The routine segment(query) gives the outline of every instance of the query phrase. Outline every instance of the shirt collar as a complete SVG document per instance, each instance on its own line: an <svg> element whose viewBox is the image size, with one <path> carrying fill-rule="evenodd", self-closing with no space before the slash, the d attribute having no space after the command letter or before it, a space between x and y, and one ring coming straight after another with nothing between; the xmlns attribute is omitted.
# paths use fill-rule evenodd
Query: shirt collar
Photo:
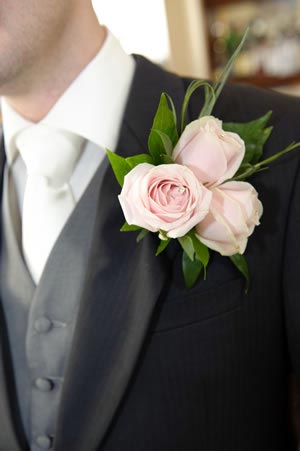
<svg viewBox="0 0 300 451"><path fill-rule="evenodd" d="M135 64L132 56L126 54L115 37L108 31L104 44L96 56L82 71L67 89L48 113L40 122L46 125L75 133L103 148L107 147L113 151L116 145L123 115L133 76ZM18 132L32 124L13 110L4 98L1 99L4 137L8 163L11 164L17 153L14 143L14 137Z"/></svg>

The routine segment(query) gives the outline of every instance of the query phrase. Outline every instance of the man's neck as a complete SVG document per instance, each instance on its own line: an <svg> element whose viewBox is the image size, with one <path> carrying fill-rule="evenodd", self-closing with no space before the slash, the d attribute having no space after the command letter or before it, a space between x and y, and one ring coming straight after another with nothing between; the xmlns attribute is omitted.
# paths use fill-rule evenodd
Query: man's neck
<svg viewBox="0 0 300 451"><path fill-rule="evenodd" d="M89 28L82 35L80 39L76 39L66 43L54 53L47 56L46 62L41 61L38 70L28 76L28 82L21 83L19 89L11 95L5 96L6 100L14 110L25 118L33 122L38 122L45 117L61 96L79 74L96 55L104 43L106 36L106 29L99 25L98 21L89 24Z"/></svg>

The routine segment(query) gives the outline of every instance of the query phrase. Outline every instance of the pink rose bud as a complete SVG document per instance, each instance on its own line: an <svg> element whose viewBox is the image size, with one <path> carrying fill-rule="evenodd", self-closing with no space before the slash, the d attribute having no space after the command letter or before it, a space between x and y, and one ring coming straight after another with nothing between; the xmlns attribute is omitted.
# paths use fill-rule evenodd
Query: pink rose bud
<svg viewBox="0 0 300 451"><path fill-rule="evenodd" d="M173 164L165 164L156 166L146 163L138 165L124 177L124 184L119 199L126 220L128 224L133 224L145 228L152 232L165 231L168 238L175 238L183 236L202 220L207 214L209 210L212 195L210 191L201 184L190 169L181 165Z"/></svg>
<svg viewBox="0 0 300 451"><path fill-rule="evenodd" d="M226 256L230 256L238 253L243 254L247 244L247 240L254 230L255 225L259 225L259 220L263 211L262 205L258 198L257 192L252 185L246 182L242 182L232 181L211 189L213 195L209 214L204 219L196 228L196 233L199 240L210 248Z"/></svg>
<svg viewBox="0 0 300 451"><path fill-rule="evenodd" d="M209 187L218 185L234 176L242 162L245 152L245 144L238 134L222 130L222 122L212 116L207 116L194 121L187 125L173 151L173 158L176 163L188 166L202 183Z"/></svg>

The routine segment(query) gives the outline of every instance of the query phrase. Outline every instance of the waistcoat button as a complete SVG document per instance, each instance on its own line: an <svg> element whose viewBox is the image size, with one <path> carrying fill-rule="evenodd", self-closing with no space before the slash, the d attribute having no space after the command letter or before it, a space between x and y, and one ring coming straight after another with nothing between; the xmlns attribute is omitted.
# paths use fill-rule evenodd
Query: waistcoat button
<svg viewBox="0 0 300 451"><path fill-rule="evenodd" d="M51 330L52 326L53 325L51 320L46 317L41 317L37 319L36 319L34 323L34 327L37 332L42 333L46 333Z"/></svg>
<svg viewBox="0 0 300 451"><path fill-rule="evenodd" d="M54 383L50 379L42 378L37 378L35 381L35 387L39 390L44 392L48 392L52 390L54 387Z"/></svg>
<svg viewBox="0 0 300 451"><path fill-rule="evenodd" d="M50 449L52 444L52 440L49 436L45 435L41 435L36 438L36 443L40 448L45 449Z"/></svg>

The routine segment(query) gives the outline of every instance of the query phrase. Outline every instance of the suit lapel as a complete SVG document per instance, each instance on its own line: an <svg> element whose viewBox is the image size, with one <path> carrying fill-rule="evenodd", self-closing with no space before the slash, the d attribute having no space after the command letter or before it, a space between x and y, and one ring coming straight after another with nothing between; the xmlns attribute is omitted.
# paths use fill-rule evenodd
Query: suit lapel
<svg viewBox="0 0 300 451"><path fill-rule="evenodd" d="M27 448L26 442L20 419L16 397L16 393L14 385L14 380L11 361L9 353L8 338L6 328L4 315L1 301L0 303L0 386L0 449L14 450L25 449ZM4 175L5 157L4 145L1 131L0 156L0 211L2 211L2 196Z"/></svg>
<svg viewBox="0 0 300 451"><path fill-rule="evenodd" d="M86 282L83 292L71 353L65 379L60 410L58 420L55 451L63 451L70 448L74 451L84 451L97 448L102 441L127 387L143 344L155 305L168 281L168 263L163 256L155 257L156 238L149 234L139 245L135 240L135 234L120 233L119 229L124 221L117 197L120 190L108 166L103 175L99 196L97 217ZM125 156L145 152L147 148L147 139L161 92L166 91L174 98L175 103L179 103L178 93L183 94L183 87L179 79L164 72L142 58L137 58L135 75L120 134L117 152Z"/></svg>

